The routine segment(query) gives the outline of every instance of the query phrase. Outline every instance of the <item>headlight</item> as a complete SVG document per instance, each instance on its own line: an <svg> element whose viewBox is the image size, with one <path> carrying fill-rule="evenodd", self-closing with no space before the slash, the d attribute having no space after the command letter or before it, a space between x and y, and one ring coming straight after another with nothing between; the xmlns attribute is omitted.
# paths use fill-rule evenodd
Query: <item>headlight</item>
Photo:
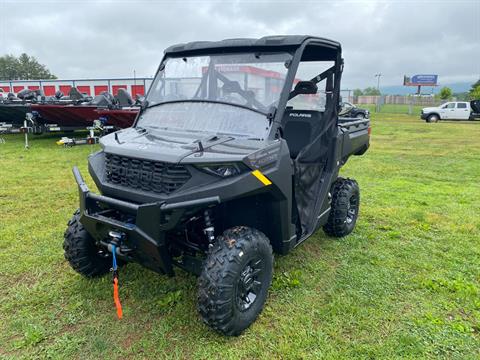
<svg viewBox="0 0 480 360"><path fill-rule="evenodd" d="M275 165L279 158L281 143L280 141L276 141L276 142L269 146L265 148L255 152L249 155L244 161L250 168L255 169L266 169L271 167Z"/></svg>
<svg viewBox="0 0 480 360"><path fill-rule="evenodd" d="M196 165L200 170L220 177L225 178L238 175L248 169L243 163L224 163L222 164L214 164Z"/></svg>

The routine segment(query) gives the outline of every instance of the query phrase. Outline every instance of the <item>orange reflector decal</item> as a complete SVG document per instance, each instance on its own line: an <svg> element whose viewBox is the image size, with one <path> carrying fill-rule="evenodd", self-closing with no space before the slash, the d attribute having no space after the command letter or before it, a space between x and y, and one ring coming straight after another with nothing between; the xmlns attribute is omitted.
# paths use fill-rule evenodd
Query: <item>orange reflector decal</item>
<svg viewBox="0 0 480 360"><path fill-rule="evenodd" d="M253 175L266 186L269 185L273 184L272 183L263 173L258 170L256 170L252 172L252 176Z"/></svg>

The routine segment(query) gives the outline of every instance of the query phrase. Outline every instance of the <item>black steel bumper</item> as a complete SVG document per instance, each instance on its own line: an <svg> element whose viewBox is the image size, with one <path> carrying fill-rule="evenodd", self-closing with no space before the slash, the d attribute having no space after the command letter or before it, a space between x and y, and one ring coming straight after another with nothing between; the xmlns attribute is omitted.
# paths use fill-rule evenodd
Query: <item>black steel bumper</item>
<svg viewBox="0 0 480 360"><path fill-rule="evenodd" d="M127 258L132 259L157 272L174 275L171 258L165 239L165 233L177 226L185 211L190 208L203 207L220 203L220 198L217 196L174 203L158 202L143 204L136 204L90 192L78 168L74 166L73 173L79 189L81 222L89 234L97 241L102 243L109 242L109 232L113 230L124 234L123 245L130 250L128 254L123 254Z"/></svg>
<svg viewBox="0 0 480 360"><path fill-rule="evenodd" d="M427 119L429 114L428 113L424 113L422 112L420 116L422 120L426 120Z"/></svg>

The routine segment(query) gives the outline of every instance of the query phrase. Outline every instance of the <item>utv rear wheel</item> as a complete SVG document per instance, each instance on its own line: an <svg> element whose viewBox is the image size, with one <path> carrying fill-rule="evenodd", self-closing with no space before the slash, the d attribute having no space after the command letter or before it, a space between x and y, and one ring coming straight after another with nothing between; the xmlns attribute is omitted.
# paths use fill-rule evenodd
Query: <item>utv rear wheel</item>
<svg viewBox="0 0 480 360"><path fill-rule="evenodd" d="M330 236L337 237L342 237L351 233L355 226L359 211L360 195L358 184L355 180L349 179L338 178L333 185L332 190L332 201L331 208L328 220L323 228L325 233Z"/></svg>
<svg viewBox="0 0 480 360"><path fill-rule="evenodd" d="M95 244L94 240L88 233L80 222L80 211L77 210L69 222L64 235L64 243L63 245L65 258L75 271L86 277L94 277L106 274L110 271L111 263L110 257L99 249Z"/></svg>
<svg viewBox="0 0 480 360"><path fill-rule="evenodd" d="M198 309L205 323L214 329L226 335L235 336L240 334L253 323L263 308L272 279L273 263L272 249L268 239L263 233L255 229L239 226L227 230L217 238L206 259L203 270L199 279L198 290Z"/></svg>

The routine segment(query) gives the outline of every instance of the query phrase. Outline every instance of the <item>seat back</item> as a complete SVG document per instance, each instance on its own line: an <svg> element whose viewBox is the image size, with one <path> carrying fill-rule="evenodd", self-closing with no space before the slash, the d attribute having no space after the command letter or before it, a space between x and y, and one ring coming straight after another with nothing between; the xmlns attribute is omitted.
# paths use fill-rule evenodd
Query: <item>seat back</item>
<svg viewBox="0 0 480 360"><path fill-rule="evenodd" d="M289 147L291 158L295 159L303 148L311 143L315 128L317 128L322 120L323 113L311 110L297 110L287 109L284 114L284 128L283 135Z"/></svg>
<svg viewBox="0 0 480 360"><path fill-rule="evenodd" d="M131 106L134 102L130 94L125 89L121 88L119 88L117 93L116 98L120 107L127 107Z"/></svg>
<svg viewBox="0 0 480 360"><path fill-rule="evenodd" d="M69 95L70 100L79 101L84 99L84 95L81 93L80 92L76 87L72 87L70 90Z"/></svg>

